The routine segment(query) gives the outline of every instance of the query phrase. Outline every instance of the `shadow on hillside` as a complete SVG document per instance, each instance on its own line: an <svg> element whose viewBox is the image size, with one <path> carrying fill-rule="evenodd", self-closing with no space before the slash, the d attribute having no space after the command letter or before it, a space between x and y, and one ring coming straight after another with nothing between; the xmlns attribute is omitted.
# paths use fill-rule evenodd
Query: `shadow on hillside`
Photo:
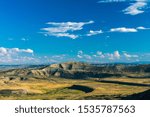
<svg viewBox="0 0 150 117"><path fill-rule="evenodd" d="M146 84L138 83L124 82L118 81L112 81L108 80L110 81L106 80L97 80L98 82L107 83L111 83L123 85L136 86L141 86L146 87L150 86L150 84Z"/></svg>
<svg viewBox="0 0 150 117"><path fill-rule="evenodd" d="M12 90L7 89L5 90L0 90L0 95L11 95L12 91Z"/></svg>
<svg viewBox="0 0 150 117"><path fill-rule="evenodd" d="M0 90L0 95L5 96L9 96L13 94L15 95L26 94L27 94L27 91L22 89L13 90L7 89L3 89L5 90Z"/></svg>
<svg viewBox="0 0 150 117"><path fill-rule="evenodd" d="M144 78L148 78L149 80L150 76L126 76L129 78L136 78L134 79L141 78L141 79Z"/></svg>
<svg viewBox="0 0 150 117"><path fill-rule="evenodd" d="M150 90L146 90L146 91L135 94L130 95L126 97L120 98L123 100L150 100Z"/></svg>
<svg viewBox="0 0 150 117"><path fill-rule="evenodd" d="M90 87L86 86L76 85L72 85L71 87L67 87L69 88L67 89L78 90L82 91L86 93L90 93L90 92L94 91L94 89Z"/></svg>

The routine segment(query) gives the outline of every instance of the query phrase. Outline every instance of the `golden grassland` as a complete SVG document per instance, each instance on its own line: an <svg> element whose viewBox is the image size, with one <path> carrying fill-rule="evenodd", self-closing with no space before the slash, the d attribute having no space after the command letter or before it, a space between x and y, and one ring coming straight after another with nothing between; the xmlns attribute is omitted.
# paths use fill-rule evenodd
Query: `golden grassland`
<svg viewBox="0 0 150 117"><path fill-rule="evenodd" d="M108 83L100 82L95 79L77 80L70 79L56 78L38 79L30 78L29 80L25 81L11 81L5 82L2 80L0 80L0 97L1 100L49 100L53 100L60 99L64 100L67 99L71 100L76 99L74 100L85 99L120 99L129 95L145 91L146 90L150 89L150 87L148 86L139 86L133 85L112 83ZM135 83L150 84L150 78L130 78L123 77L119 78L106 78L103 80L112 81L127 82L131 83ZM70 89L67 87L71 87L73 85L79 85L89 87L95 89L91 92L87 93L83 91L79 90ZM1 93L3 91L12 90L10 91L16 90L20 90L20 89L27 92L28 93L11 93L5 94Z"/></svg>

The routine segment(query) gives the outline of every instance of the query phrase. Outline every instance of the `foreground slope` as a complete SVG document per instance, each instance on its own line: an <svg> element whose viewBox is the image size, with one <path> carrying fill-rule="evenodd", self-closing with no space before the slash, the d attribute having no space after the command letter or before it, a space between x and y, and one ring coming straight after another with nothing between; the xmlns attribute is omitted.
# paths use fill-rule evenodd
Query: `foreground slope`
<svg viewBox="0 0 150 117"><path fill-rule="evenodd" d="M123 65L119 64L115 65L111 65L107 64L103 65L94 65L85 63L75 62L66 62L68 63L53 64L49 66L45 66L37 69L16 69L4 71L0 72L0 99L129 99L128 97L135 97L132 99L140 99L133 95L139 94L145 91L150 89L150 65ZM146 95L149 93L143 93Z"/></svg>

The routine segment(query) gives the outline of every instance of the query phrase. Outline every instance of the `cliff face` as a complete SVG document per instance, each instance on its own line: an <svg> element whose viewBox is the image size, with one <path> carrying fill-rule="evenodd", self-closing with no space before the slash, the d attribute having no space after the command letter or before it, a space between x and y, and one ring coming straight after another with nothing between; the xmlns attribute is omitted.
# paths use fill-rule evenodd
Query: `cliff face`
<svg viewBox="0 0 150 117"><path fill-rule="evenodd" d="M123 75L124 76L129 76L127 75L131 73L134 74L145 74L150 76L150 65L136 65L132 66L124 65L93 65L85 63L75 62L66 62L68 63L53 64L44 68L36 69L33 70L29 69L19 69L11 70L1 73L0 74L12 76L30 76L42 78L46 78L52 76L56 77L69 78L74 78L78 79L92 77L96 78L113 77L111 76L119 77Z"/></svg>

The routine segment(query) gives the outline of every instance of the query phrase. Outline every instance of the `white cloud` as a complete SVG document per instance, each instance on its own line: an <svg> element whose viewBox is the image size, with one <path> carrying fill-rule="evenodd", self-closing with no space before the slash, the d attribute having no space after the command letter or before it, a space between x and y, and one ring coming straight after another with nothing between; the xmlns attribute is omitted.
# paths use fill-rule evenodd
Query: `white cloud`
<svg viewBox="0 0 150 117"><path fill-rule="evenodd" d="M143 9L147 6L147 0L136 0L136 2L132 4L124 10L123 9L124 14L137 15L145 12L144 11Z"/></svg>
<svg viewBox="0 0 150 117"><path fill-rule="evenodd" d="M101 0L97 2L100 3L117 3L126 2L131 4L126 8L123 10L121 10L125 13L123 14L136 15L143 13L144 13L144 9L146 9L146 7L148 4L148 0Z"/></svg>
<svg viewBox="0 0 150 117"><path fill-rule="evenodd" d="M77 54L83 54L83 51L81 50L77 52L79 53Z"/></svg>
<svg viewBox="0 0 150 117"><path fill-rule="evenodd" d="M82 51L78 51L78 52L74 60L89 62L104 63L119 62L135 62L137 60L141 61L142 59L142 61L149 60L150 54L146 53L145 54L141 53L134 53L130 54L129 52L125 51L119 52L121 51L115 50L117 51L109 52L105 52L99 51L95 52L85 53Z"/></svg>
<svg viewBox="0 0 150 117"><path fill-rule="evenodd" d="M120 53L118 52L120 51L115 51L112 53L106 53L106 55L105 56L110 60L114 60L122 58L121 57Z"/></svg>
<svg viewBox="0 0 150 117"><path fill-rule="evenodd" d="M107 3L120 2L126 2L126 0L101 0L97 2L100 3Z"/></svg>
<svg viewBox="0 0 150 117"><path fill-rule="evenodd" d="M114 28L110 29L110 32L137 32L137 29L133 28L119 27L121 28Z"/></svg>
<svg viewBox="0 0 150 117"><path fill-rule="evenodd" d="M124 53L124 56L127 58L131 58L131 55L126 53Z"/></svg>
<svg viewBox="0 0 150 117"><path fill-rule="evenodd" d="M31 61L33 62L33 55L34 51L31 49L24 49L14 48L10 48L0 47L0 61L2 65L2 63L9 64L18 64L18 63L20 64Z"/></svg>
<svg viewBox="0 0 150 117"><path fill-rule="evenodd" d="M8 48L0 47L0 55L3 56L8 56L15 55L21 53L26 53L33 54L34 52L34 51L30 49L26 49L12 48Z"/></svg>
<svg viewBox="0 0 150 117"><path fill-rule="evenodd" d="M51 56L51 58L56 60L57 59L66 59L64 58L68 55L62 54L60 55L55 55Z"/></svg>
<svg viewBox="0 0 150 117"><path fill-rule="evenodd" d="M83 54L85 53L81 50L79 52L78 50L77 56L78 58L83 59L88 59L88 60L92 59L91 55L87 54Z"/></svg>
<svg viewBox="0 0 150 117"><path fill-rule="evenodd" d="M0 47L0 55L7 55L7 49L3 47Z"/></svg>
<svg viewBox="0 0 150 117"><path fill-rule="evenodd" d="M105 58L105 55L102 54L100 57L101 58Z"/></svg>
<svg viewBox="0 0 150 117"><path fill-rule="evenodd" d="M115 51L114 53L114 57L118 59L120 59L120 55L119 51Z"/></svg>
<svg viewBox="0 0 150 117"><path fill-rule="evenodd" d="M21 38L22 41L28 41L30 39L26 38Z"/></svg>
<svg viewBox="0 0 150 117"><path fill-rule="evenodd" d="M135 29L142 30L150 30L150 28L146 28L142 26L138 27Z"/></svg>
<svg viewBox="0 0 150 117"><path fill-rule="evenodd" d="M125 2L138 2L136 1L143 2L148 0L101 0L97 2L100 3L112 3Z"/></svg>
<svg viewBox="0 0 150 117"><path fill-rule="evenodd" d="M131 58L138 58L139 56L138 55L134 55L128 54L125 52L123 54L126 58L127 59L129 60Z"/></svg>
<svg viewBox="0 0 150 117"><path fill-rule="evenodd" d="M106 54L109 60L114 60L114 55L109 53Z"/></svg>
<svg viewBox="0 0 150 117"><path fill-rule="evenodd" d="M79 58L83 58L83 56L78 54L77 57Z"/></svg>
<svg viewBox="0 0 150 117"><path fill-rule="evenodd" d="M101 34L104 32L101 30L96 31L90 30L88 34L87 35L87 36L91 36Z"/></svg>
<svg viewBox="0 0 150 117"><path fill-rule="evenodd" d="M82 51L78 51L77 56L77 58L84 60L96 60L94 59L99 60L118 60L122 57L121 56L119 52L120 51L115 51L112 53L104 53L100 51L97 51L96 54L86 54Z"/></svg>
<svg viewBox="0 0 150 117"><path fill-rule="evenodd" d="M33 53L35 52L31 49L26 49L12 48L8 48L0 47L0 54L4 54L15 53L23 52L28 53Z"/></svg>
<svg viewBox="0 0 150 117"><path fill-rule="evenodd" d="M94 21L90 21L88 22L59 22L61 23L53 22L49 22L46 24L51 25L47 28L43 28L40 30L43 30L44 35L49 36L64 37L68 37L72 39L75 39L79 37L79 35L77 34L71 34L75 31L78 31L83 29L83 26L94 23Z"/></svg>
<svg viewBox="0 0 150 117"><path fill-rule="evenodd" d="M79 52L78 50L77 57L81 59L82 58L84 58L84 54L82 50L80 50Z"/></svg>
<svg viewBox="0 0 150 117"><path fill-rule="evenodd" d="M57 33L59 34L55 34L54 36L59 37L68 37L74 39L78 38L79 36L74 34L64 33Z"/></svg>
<svg viewBox="0 0 150 117"><path fill-rule="evenodd" d="M21 49L20 52L30 53L33 54L35 52L33 50L29 49Z"/></svg>
<svg viewBox="0 0 150 117"><path fill-rule="evenodd" d="M95 55L92 56L98 58L103 58L101 59L105 58L105 54L102 53L104 52L98 51L97 51Z"/></svg>
<svg viewBox="0 0 150 117"><path fill-rule="evenodd" d="M84 57L87 59L91 59L93 58L89 55L85 54Z"/></svg>
<svg viewBox="0 0 150 117"><path fill-rule="evenodd" d="M97 51L97 55L102 55L102 52L101 51Z"/></svg>
<svg viewBox="0 0 150 117"><path fill-rule="evenodd" d="M140 30L150 30L150 28L146 28L142 26L140 26L136 28L128 28L124 27L114 28L110 29L110 32L125 32L123 33L132 32L138 32Z"/></svg>

